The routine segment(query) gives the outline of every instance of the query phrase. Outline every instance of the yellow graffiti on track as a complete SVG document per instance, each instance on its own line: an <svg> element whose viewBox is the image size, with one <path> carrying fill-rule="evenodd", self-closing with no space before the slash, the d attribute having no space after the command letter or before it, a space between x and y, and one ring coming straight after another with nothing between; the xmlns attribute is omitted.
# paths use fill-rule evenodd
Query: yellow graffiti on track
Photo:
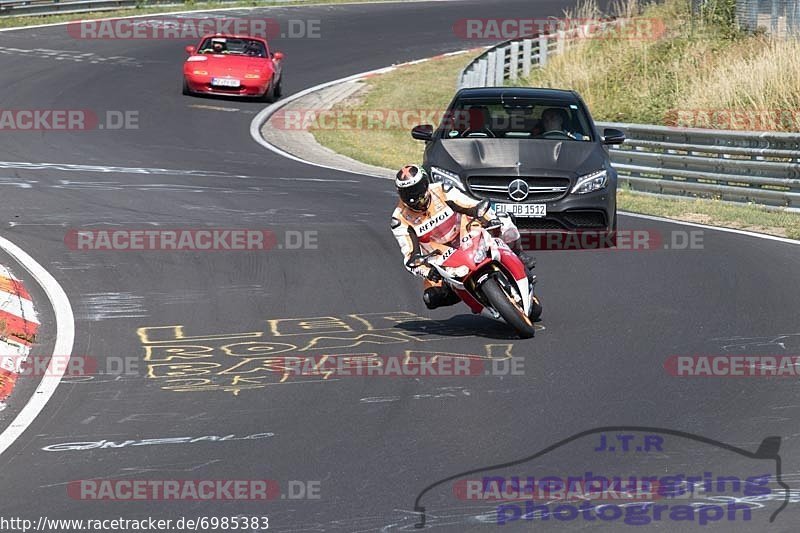
<svg viewBox="0 0 800 533"><path fill-rule="evenodd" d="M426 350L402 349L410 343L423 343L470 336L469 332L407 312L378 313L267 320L265 331L200 335L188 335L184 325L139 327L137 333L143 348L148 378L157 380L163 389L176 392L221 391L237 395L242 391L289 384L331 382L337 379L328 369L334 367L340 370L366 364L379 365L384 352L392 345L400 349L389 349L407 362L421 358L430 363L442 358L481 360L511 359L512 344L486 344L482 354L468 354ZM312 359L305 365L303 374L296 373L298 361Z"/></svg>

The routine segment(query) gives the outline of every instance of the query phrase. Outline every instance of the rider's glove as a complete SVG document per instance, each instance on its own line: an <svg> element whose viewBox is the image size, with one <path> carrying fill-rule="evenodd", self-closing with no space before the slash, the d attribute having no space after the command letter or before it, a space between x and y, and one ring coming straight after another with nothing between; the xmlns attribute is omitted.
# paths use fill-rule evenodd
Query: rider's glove
<svg viewBox="0 0 800 533"><path fill-rule="evenodd" d="M495 218L485 223L485 227L493 237L498 237L500 234L502 226L502 222L499 219Z"/></svg>
<svg viewBox="0 0 800 533"><path fill-rule="evenodd" d="M442 280L442 279L439 273L435 268L431 267L430 267L428 272L425 277L430 281L433 282L438 282Z"/></svg>

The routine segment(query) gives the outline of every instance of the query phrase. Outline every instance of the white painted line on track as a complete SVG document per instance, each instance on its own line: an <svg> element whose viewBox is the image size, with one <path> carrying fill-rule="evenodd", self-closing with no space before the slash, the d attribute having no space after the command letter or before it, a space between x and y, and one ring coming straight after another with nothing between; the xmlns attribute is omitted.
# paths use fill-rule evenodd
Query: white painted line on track
<svg viewBox="0 0 800 533"><path fill-rule="evenodd" d="M263 124L267 122L271 116L280 109L296 100L314 92L339 84L361 79L369 75L390 72L397 67L386 67L370 71L356 74L343 78L317 85L303 90L277 102L265 108L254 117L250 125L250 134L254 141L271 151L283 157L294 161L321 168L354 174L353 171L303 159L285 151L270 143L262 137L260 130ZM386 175L366 174L373 177L388 179Z"/></svg>
<svg viewBox="0 0 800 533"><path fill-rule="evenodd" d="M27 253L9 240L0 236L0 248L14 259L27 270L44 291L52 305L56 321L56 339L52 355L59 355L58 359L52 358L43 378L30 399L11 423L0 435L0 455L6 451L25 431L45 407L55 392L67 367L73 349L75 329L73 312L67 295L55 278Z"/></svg>
<svg viewBox="0 0 800 533"><path fill-rule="evenodd" d="M76 23L84 20L92 22L123 19L153 18L174 15L197 13L213 13L218 12L260 10L316 7L337 6L353 6L371 4L394 4L448 2L456 2L461 0L378 0L372 2L368 1L354 2L327 2L285 5L278 4L257 6L247 6L186 10L134 15L122 15L118 16L92 19L77 19L61 22L5 28L0 28L0 32L6 32L33 29L53 27ZM73 13L78 16L83 13ZM99 12L88 12L87 14ZM134 12L134 8L129 11Z"/></svg>
<svg viewBox="0 0 800 533"><path fill-rule="evenodd" d="M696 227L705 229L731 233L775 241L787 244L800 245L800 241L782 237L733 228L728 228L708 225L666 218L650 215L621 211L617 213L624 216L677 224L685 226Z"/></svg>
<svg viewBox="0 0 800 533"><path fill-rule="evenodd" d="M426 62L440 56L435 56L430 58L425 58L356 74L350 76L327 82L305 89L268 106L256 115L251 122L250 133L255 142L275 153L290 160L317 167L352 174L359 174L351 170L323 164L303 159L281 149L267 141L261 134L261 128L274 113L296 100L314 92L339 84L362 79L374 75L387 73L404 66ZM383 179L394 179L392 175L394 171L390 171L386 174L360 174ZM462 50L442 55L452 56L467 53L471 50Z"/></svg>

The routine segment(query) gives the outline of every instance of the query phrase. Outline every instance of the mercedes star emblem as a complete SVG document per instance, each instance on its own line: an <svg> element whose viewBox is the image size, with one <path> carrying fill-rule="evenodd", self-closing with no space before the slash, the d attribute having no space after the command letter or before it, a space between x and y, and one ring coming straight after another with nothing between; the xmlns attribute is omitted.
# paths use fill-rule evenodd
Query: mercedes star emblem
<svg viewBox="0 0 800 533"><path fill-rule="evenodd" d="M528 197L529 193L529 187L526 181L521 179L516 179L509 184L508 191L509 197L514 200L519 202L524 200Z"/></svg>

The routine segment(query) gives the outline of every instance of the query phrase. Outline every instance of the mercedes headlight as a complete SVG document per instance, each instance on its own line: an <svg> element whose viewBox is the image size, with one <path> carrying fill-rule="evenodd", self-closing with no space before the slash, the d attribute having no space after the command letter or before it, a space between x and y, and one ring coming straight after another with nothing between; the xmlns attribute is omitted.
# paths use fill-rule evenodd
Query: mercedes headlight
<svg viewBox="0 0 800 533"><path fill-rule="evenodd" d="M442 184L448 183L462 190L465 190L464 186L459 175L448 170L437 167L431 167L431 174L433 181L438 181L444 183Z"/></svg>
<svg viewBox="0 0 800 533"><path fill-rule="evenodd" d="M605 188L608 182L607 170L601 170L586 175L579 178L575 186L572 188L571 193L578 194L584 194Z"/></svg>

